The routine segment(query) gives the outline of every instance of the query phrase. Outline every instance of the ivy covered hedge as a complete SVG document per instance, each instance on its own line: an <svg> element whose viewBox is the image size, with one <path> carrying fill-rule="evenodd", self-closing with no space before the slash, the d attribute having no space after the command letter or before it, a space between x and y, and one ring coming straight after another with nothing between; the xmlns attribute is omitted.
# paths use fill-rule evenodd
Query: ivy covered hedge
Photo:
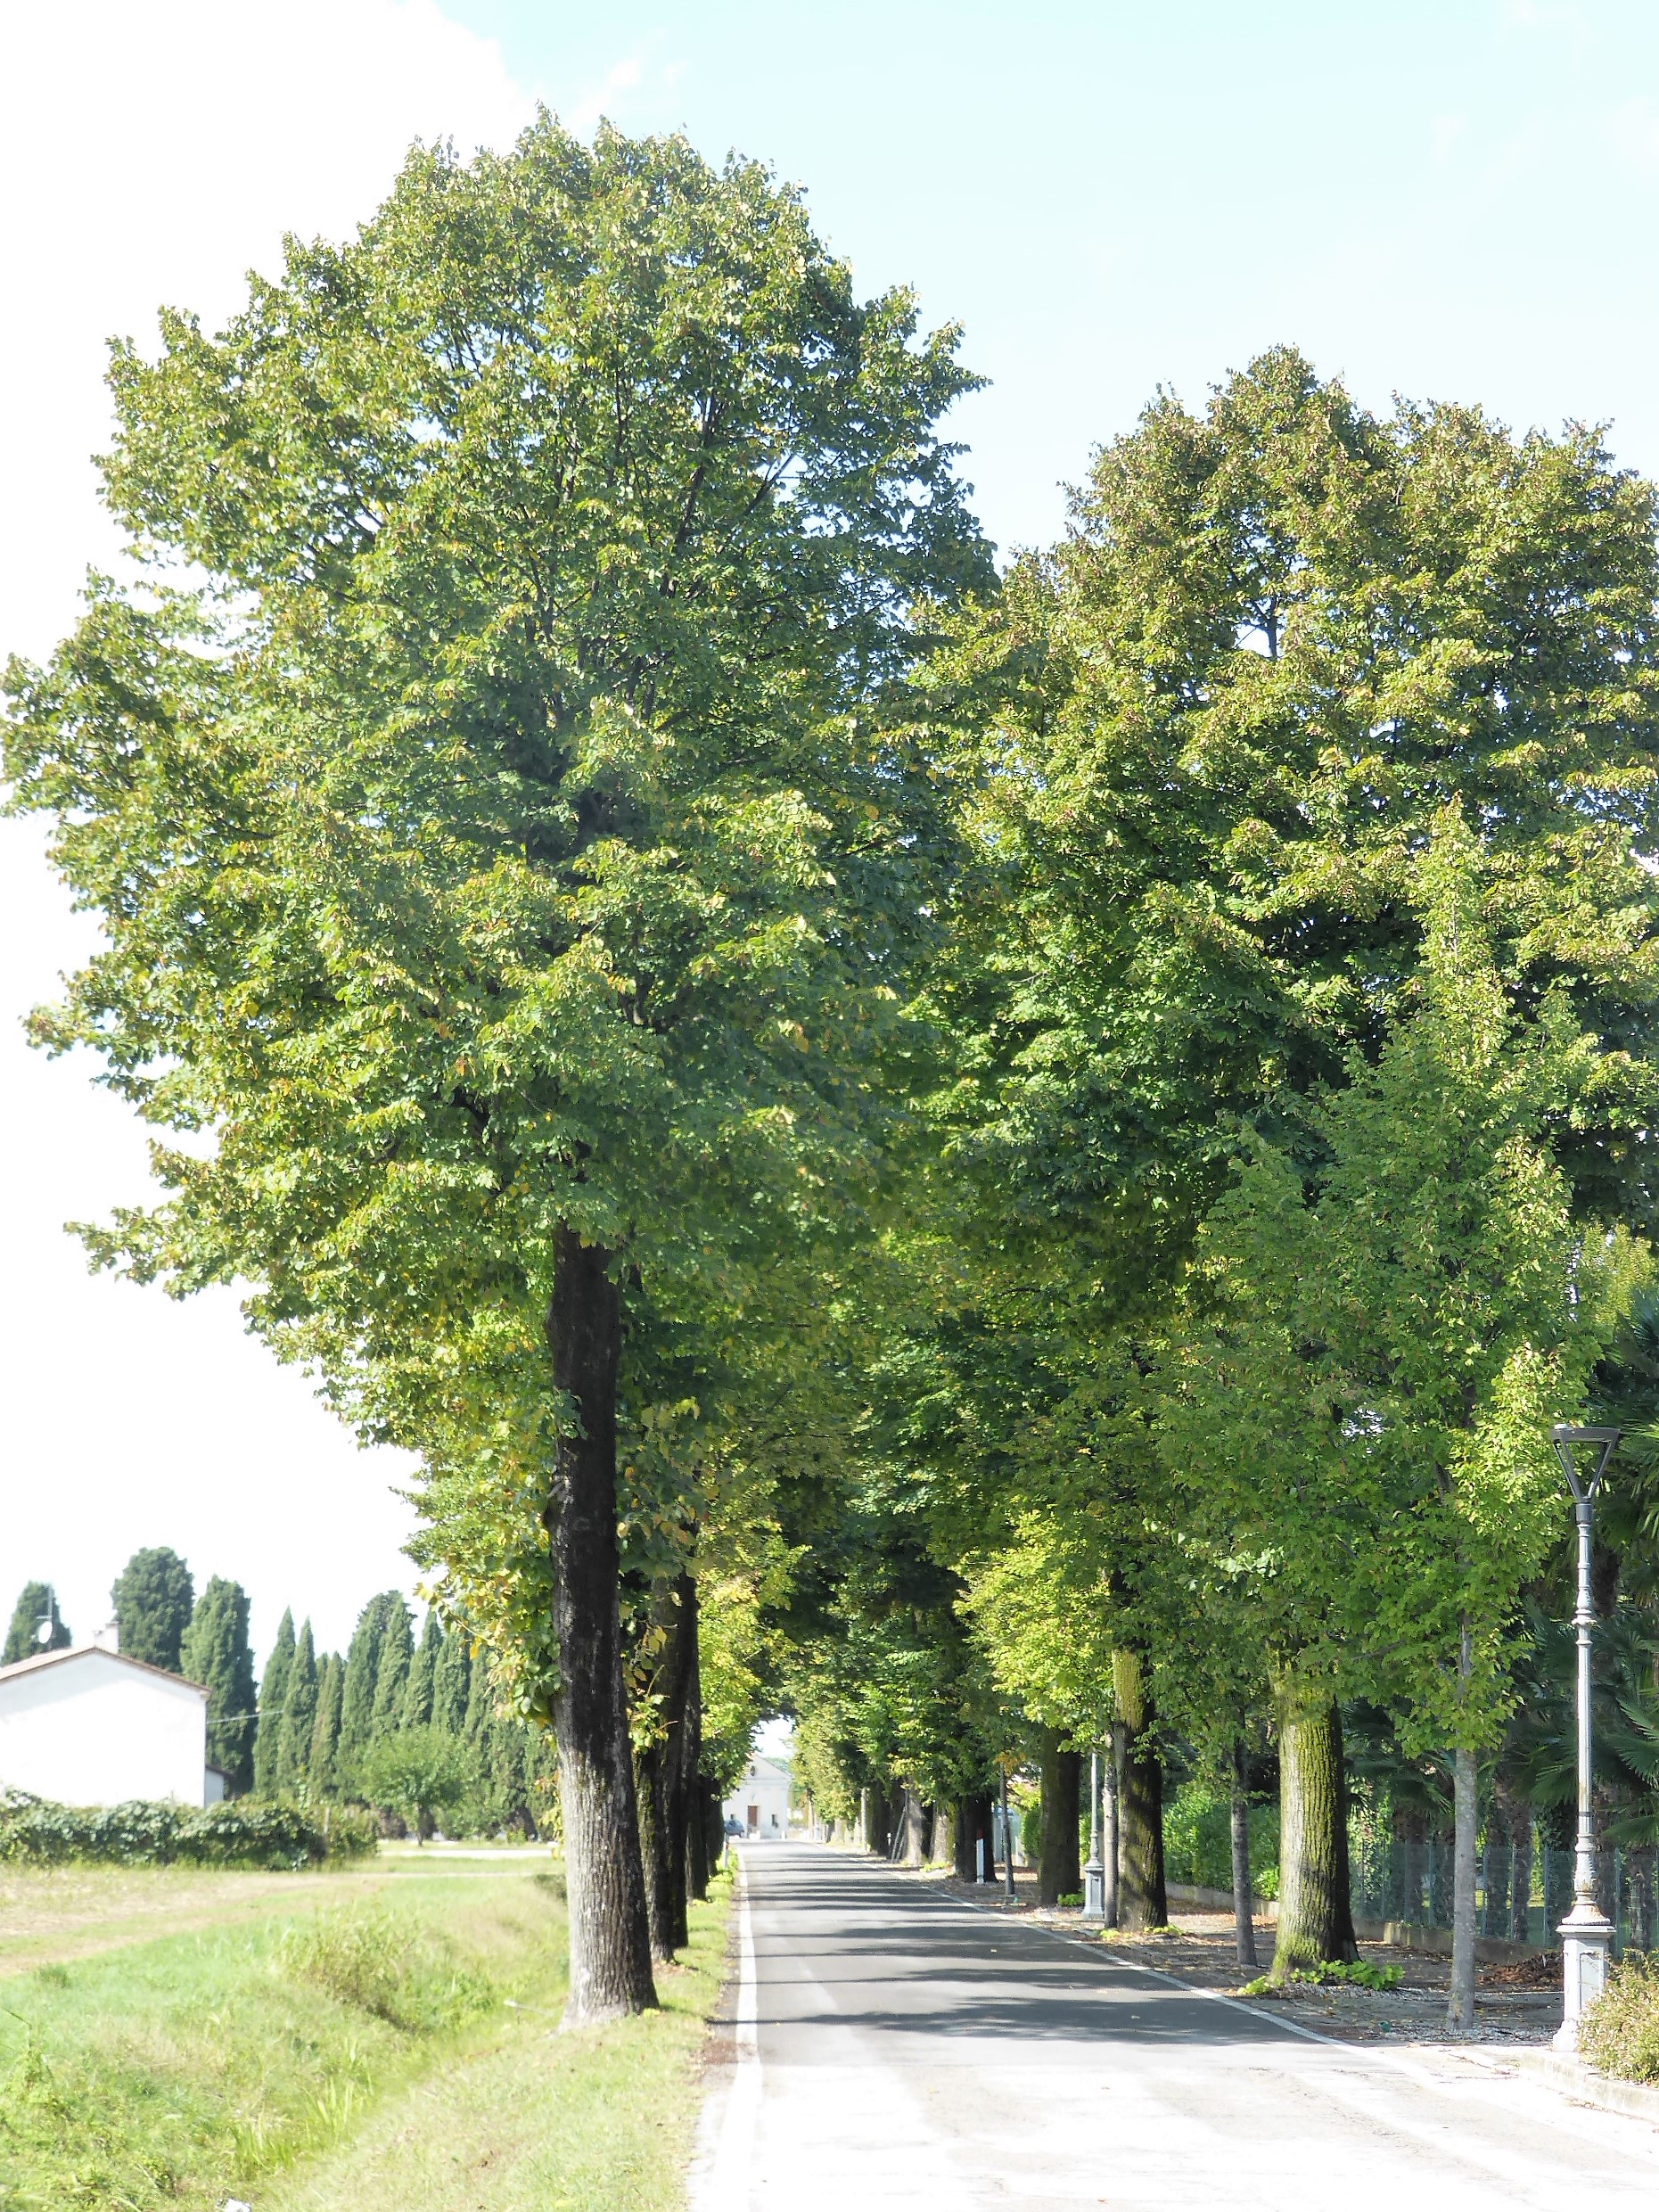
<svg viewBox="0 0 1659 2212"><path fill-rule="evenodd" d="M111 1807L73 1807L16 1797L0 1799L0 1863L43 1864L90 1862L131 1866L172 1864L292 1869L354 1858L375 1848L376 1829L369 1815L332 1810L324 1817L291 1804L242 1800L194 1808L168 1802L136 1801Z"/></svg>

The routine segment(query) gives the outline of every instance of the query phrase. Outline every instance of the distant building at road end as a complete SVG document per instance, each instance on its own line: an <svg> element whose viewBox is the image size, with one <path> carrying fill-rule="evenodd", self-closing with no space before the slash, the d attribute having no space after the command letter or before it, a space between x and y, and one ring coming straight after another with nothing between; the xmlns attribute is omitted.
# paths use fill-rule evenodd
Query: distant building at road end
<svg viewBox="0 0 1659 2212"><path fill-rule="evenodd" d="M198 1807L225 1797L225 1777L206 1763L208 1693L182 1677L119 1653L113 1632L108 1629L89 1643L41 1653L0 1669L0 1787L70 1805L108 1806L136 1800L168 1800Z"/></svg>
<svg viewBox="0 0 1659 2212"><path fill-rule="evenodd" d="M727 1834L762 1840L783 1840L788 1834L790 1817L791 1772L787 1763L758 1755L753 1757L736 1788L723 1802L722 1812Z"/></svg>

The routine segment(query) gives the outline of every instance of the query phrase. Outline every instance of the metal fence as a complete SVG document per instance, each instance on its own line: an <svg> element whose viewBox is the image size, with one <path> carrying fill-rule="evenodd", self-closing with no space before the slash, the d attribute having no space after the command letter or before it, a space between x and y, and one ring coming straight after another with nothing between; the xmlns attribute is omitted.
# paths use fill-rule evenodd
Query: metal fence
<svg viewBox="0 0 1659 2212"><path fill-rule="evenodd" d="M1479 1935L1551 1946L1558 1942L1556 1931L1573 1903L1573 1853L1489 1840L1477 1854L1476 1908ZM1359 1918L1450 1927L1454 1846L1449 1838L1407 1843L1360 1834L1351 1835L1351 1881L1353 1912ZM1605 1847L1599 1854L1600 1904L1617 1928L1614 1951L1659 1949L1655 1907L1655 1851L1650 1847L1630 1852Z"/></svg>

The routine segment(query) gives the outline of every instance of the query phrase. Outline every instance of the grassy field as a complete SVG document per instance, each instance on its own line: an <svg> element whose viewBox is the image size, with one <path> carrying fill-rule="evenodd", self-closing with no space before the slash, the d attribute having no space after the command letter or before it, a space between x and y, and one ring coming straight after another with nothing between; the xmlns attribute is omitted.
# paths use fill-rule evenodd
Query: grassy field
<svg viewBox="0 0 1659 2212"><path fill-rule="evenodd" d="M555 2036L564 1983L564 1912L561 1871L546 1855L405 1854L332 1874L280 1875L71 1869L0 1875L0 2212L147 2212L160 2207L214 2208L236 2196L262 2212L356 2212L366 2206L415 2212L646 2212L678 2204L698 2099L697 2060L724 1960L726 1885L696 1914L686 1963L660 1979L662 2011L607 2030Z"/></svg>

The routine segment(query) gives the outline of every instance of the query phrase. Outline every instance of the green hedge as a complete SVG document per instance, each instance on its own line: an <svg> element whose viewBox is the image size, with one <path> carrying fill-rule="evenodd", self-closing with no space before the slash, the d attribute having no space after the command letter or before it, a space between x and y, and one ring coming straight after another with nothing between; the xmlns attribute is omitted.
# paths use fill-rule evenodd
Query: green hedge
<svg viewBox="0 0 1659 2212"><path fill-rule="evenodd" d="M171 1864L294 1869L355 1857L376 1848L375 1825L367 1814L331 1811L327 1820L293 1805L242 1800L195 1808L166 1802L136 1801L108 1808L63 1806L40 1800L0 1801L0 1863L43 1864L90 1862L131 1866Z"/></svg>
<svg viewBox="0 0 1659 2212"><path fill-rule="evenodd" d="M1230 1797L1205 1782L1190 1779L1165 1802L1164 1817L1166 1878L1171 1881L1230 1891L1232 1883ZM1278 1888L1278 1813L1276 1805L1254 1804L1249 1808L1251 1878L1256 1895L1276 1898Z"/></svg>

